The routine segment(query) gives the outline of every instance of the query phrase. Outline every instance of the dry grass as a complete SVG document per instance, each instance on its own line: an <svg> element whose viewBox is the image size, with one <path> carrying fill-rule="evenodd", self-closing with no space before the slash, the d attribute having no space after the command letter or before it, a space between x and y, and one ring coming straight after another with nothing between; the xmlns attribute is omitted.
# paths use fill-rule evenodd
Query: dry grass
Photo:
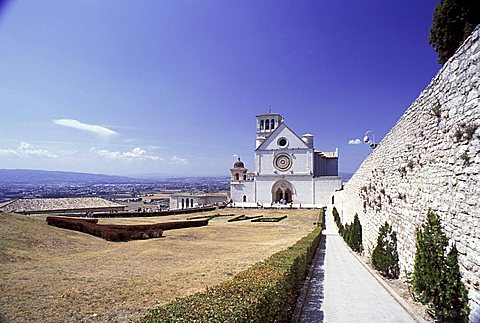
<svg viewBox="0 0 480 323"><path fill-rule="evenodd" d="M222 213L278 215L288 214L288 218L278 223L254 223L247 221L228 223L225 217L212 219L207 227L181 229L164 232L165 238L125 242L110 242L85 234L48 226L45 222L45 217L28 217L0 214L0 319L16 322L34 321L49 322L105 321L110 322L132 321L156 305L165 303L177 297L193 293L231 278L236 273L294 243L313 229L313 222L317 220L318 211L310 210L276 211L264 210L223 210ZM152 223L187 218L191 215L147 218L102 219L98 223L132 224L137 223Z"/></svg>

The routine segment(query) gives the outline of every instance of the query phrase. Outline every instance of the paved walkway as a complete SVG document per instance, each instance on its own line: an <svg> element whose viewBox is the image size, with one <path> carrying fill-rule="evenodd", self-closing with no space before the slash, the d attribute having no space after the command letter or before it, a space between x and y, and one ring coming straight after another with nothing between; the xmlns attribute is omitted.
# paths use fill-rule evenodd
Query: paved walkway
<svg viewBox="0 0 480 323"><path fill-rule="evenodd" d="M299 322L380 322L416 322L378 282L351 253L350 249L344 244L342 238L338 235L336 226L333 220L331 209L329 208L326 215L326 227L317 257L313 273L299 317Z"/></svg>

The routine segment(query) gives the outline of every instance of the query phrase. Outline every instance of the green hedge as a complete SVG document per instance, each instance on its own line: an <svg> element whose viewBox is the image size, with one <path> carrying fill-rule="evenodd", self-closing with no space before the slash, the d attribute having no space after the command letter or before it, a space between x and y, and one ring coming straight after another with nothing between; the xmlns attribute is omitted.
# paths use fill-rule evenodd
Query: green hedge
<svg viewBox="0 0 480 323"><path fill-rule="evenodd" d="M282 322L288 321L293 311L298 293L304 281L308 268L308 264L312 261L321 238L321 233L324 217L323 209L321 210L317 227L309 234L290 247L273 255L264 261L258 262L251 267L239 273L232 279L199 293L183 298L178 298L170 303L150 311L147 315L140 319L140 322Z"/></svg>

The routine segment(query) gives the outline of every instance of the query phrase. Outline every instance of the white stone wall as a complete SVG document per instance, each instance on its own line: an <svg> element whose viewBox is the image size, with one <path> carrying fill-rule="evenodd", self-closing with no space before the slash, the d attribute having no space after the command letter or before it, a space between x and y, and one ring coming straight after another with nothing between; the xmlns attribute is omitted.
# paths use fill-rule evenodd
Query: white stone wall
<svg viewBox="0 0 480 323"><path fill-rule="evenodd" d="M233 182L231 184L231 189L230 189L232 201L237 203L239 202L243 202L243 196L246 195L247 197L247 202L255 202L255 183L252 179L251 181Z"/></svg>
<svg viewBox="0 0 480 323"><path fill-rule="evenodd" d="M306 174L310 175L312 168L313 150L304 149L300 150L296 150L284 149L286 150L272 151L264 151L258 152L256 158L259 166L257 169L260 174L265 175L289 175L293 174L306 175ZM280 171L275 168L273 163L274 159L278 154L287 154L291 156L292 160L292 167L288 170L284 172Z"/></svg>
<svg viewBox="0 0 480 323"><path fill-rule="evenodd" d="M175 198L170 197L169 202L169 209L172 210L177 209L178 207L178 200Z"/></svg>
<svg viewBox="0 0 480 323"><path fill-rule="evenodd" d="M470 319L475 322L480 321L480 134L480 30L478 26L473 33L444 66L381 142L378 148L370 154L341 192L335 193L335 204L344 222L352 222L354 213L358 213L363 229L363 242L366 252L371 252L377 237L379 226L388 220L398 234L398 245L402 274L405 270L412 271L415 251L415 231L424 221L429 207L440 216L446 233L455 242L460 254L459 260L463 278L469 290L471 312Z"/></svg>
<svg viewBox="0 0 480 323"><path fill-rule="evenodd" d="M342 182L341 178L336 176L330 177L320 177L314 178L314 182L315 194L314 198L315 204L324 206L330 204L335 191L340 190L342 186Z"/></svg>
<svg viewBox="0 0 480 323"><path fill-rule="evenodd" d="M170 196L170 202L169 204L170 210L178 209L182 209L182 200L183 198L184 202L183 208L186 208L186 201L187 197L189 200L189 204L188 208L197 207L198 205L198 199L193 196L185 195L183 196ZM191 201L193 200L193 206L191 202Z"/></svg>

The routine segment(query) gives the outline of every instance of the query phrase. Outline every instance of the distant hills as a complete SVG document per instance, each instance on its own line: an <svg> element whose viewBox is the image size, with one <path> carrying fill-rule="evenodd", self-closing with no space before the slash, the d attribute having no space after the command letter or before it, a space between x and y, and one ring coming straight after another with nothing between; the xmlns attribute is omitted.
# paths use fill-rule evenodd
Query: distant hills
<svg viewBox="0 0 480 323"><path fill-rule="evenodd" d="M0 169L0 183L35 184L50 183L127 183L138 182L138 179L122 176L115 176L99 174L83 173L75 172L53 171L18 169Z"/></svg>
<svg viewBox="0 0 480 323"><path fill-rule="evenodd" d="M84 173L76 172L54 171L19 169L0 169L0 184L41 184L64 183L107 183L111 184L130 183L134 183L149 181L154 181L168 178L172 179L172 177L163 177L151 175L135 176L136 177L105 175L101 174ZM354 173L338 173L344 181L348 181ZM179 177L176 179L191 180L198 177L191 177L187 178ZM215 179L220 178L229 178L226 176L210 177Z"/></svg>

